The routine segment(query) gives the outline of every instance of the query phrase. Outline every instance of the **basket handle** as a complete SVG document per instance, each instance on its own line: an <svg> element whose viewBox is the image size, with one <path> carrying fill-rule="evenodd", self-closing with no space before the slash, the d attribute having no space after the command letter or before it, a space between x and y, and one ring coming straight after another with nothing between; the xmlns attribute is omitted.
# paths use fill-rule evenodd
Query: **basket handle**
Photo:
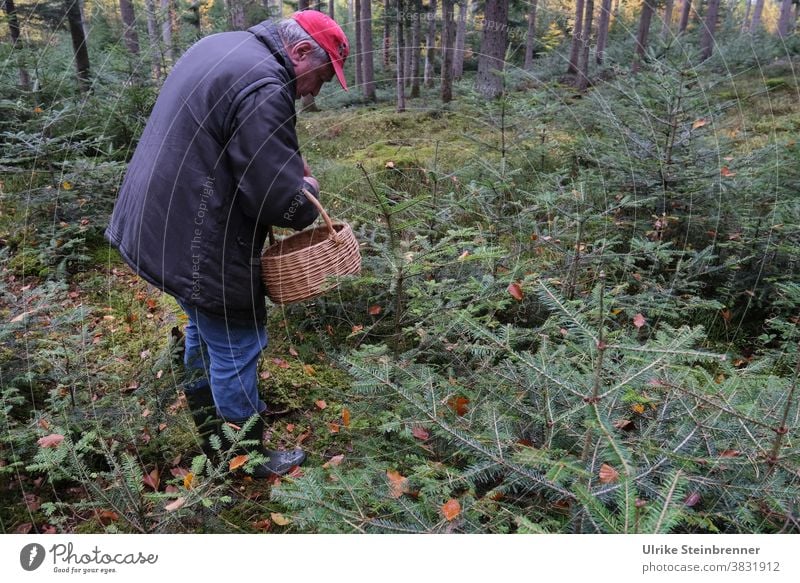
<svg viewBox="0 0 800 583"><path fill-rule="evenodd" d="M329 231L329 238L338 243L339 239L338 235L329 216L322 206L318 199L305 188L300 190L317 209L322 217ZM268 231L270 246L274 245L276 241L274 235L272 226L270 224Z"/></svg>

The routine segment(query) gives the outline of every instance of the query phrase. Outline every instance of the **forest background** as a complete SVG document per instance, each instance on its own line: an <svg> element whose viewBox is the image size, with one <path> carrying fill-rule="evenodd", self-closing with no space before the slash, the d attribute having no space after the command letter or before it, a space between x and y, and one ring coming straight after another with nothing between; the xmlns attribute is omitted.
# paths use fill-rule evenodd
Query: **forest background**
<svg viewBox="0 0 800 583"><path fill-rule="evenodd" d="M260 365L261 394L279 415L265 437L274 447L305 447L311 459L287 477L264 482L228 473L230 459L215 467L203 457L180 389L181 311L173 300L139 280L102 238L121 178L165 76L189 45L202 36L289 14L309 3L244 0L3 0L0 110L0 533L192 532L761 533L800 531L800 412L798 391L800 294L800 176L797 5L790 0L607 0L312 2L342 23L353 45L347 65L350 93L331 87L302 105L297 124L303 152L322 185L322 201L332 216L352 224L362 245L363 271L321 299L270 309L270 346Z"/></svg>

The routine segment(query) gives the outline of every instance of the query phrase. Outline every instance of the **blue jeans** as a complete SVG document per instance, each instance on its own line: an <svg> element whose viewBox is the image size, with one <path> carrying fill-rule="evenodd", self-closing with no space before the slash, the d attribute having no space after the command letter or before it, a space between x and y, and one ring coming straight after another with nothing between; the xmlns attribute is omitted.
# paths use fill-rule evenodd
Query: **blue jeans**
<svg viewBox="0 0 800 583"><path fill-rule="evenodd" d="M179 302L189 319L185 332L185 350L184 363L189 381L185 386L185 391L211 391L218 415L228 421L243 421L266 410L266 404L259 398L257 380L257 365L261 353L268 345L267 331L262 325L254 323L246 324L228 321L222 317L209 316L190 306Z"/></svg>

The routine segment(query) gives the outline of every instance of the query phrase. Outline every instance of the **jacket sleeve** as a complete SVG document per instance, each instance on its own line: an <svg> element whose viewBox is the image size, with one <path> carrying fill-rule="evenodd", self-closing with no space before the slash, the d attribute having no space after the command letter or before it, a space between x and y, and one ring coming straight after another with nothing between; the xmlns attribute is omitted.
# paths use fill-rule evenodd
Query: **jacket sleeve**
<svg viewBox="0 0 800 583"><path fill-rule="evenodd" d="M237 184L236 201L245 214L262 224L301 229L312 223L319 213L300 190L305 188L318 197L319 193L304 179L304 169L294 125L294 105L288 93L278 84L268 84L254 91L242 99L233 118L232 132L227 148L228 159Z"/></svg>

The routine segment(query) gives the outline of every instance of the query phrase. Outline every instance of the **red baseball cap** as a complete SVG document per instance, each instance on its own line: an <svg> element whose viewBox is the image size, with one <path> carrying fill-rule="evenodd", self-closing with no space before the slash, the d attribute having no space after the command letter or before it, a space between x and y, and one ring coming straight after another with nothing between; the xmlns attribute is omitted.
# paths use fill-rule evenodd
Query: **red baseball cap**
<svg viewBox="0 0 800 583"><path fill-rule="evenodd" d="M343 89L348 91L343 69L345 60L349 54L349 43L345 34L339 25L327 15L319 11L309 9L297 12L291 16L314 40L329 56L337 77Z"/></svg>

